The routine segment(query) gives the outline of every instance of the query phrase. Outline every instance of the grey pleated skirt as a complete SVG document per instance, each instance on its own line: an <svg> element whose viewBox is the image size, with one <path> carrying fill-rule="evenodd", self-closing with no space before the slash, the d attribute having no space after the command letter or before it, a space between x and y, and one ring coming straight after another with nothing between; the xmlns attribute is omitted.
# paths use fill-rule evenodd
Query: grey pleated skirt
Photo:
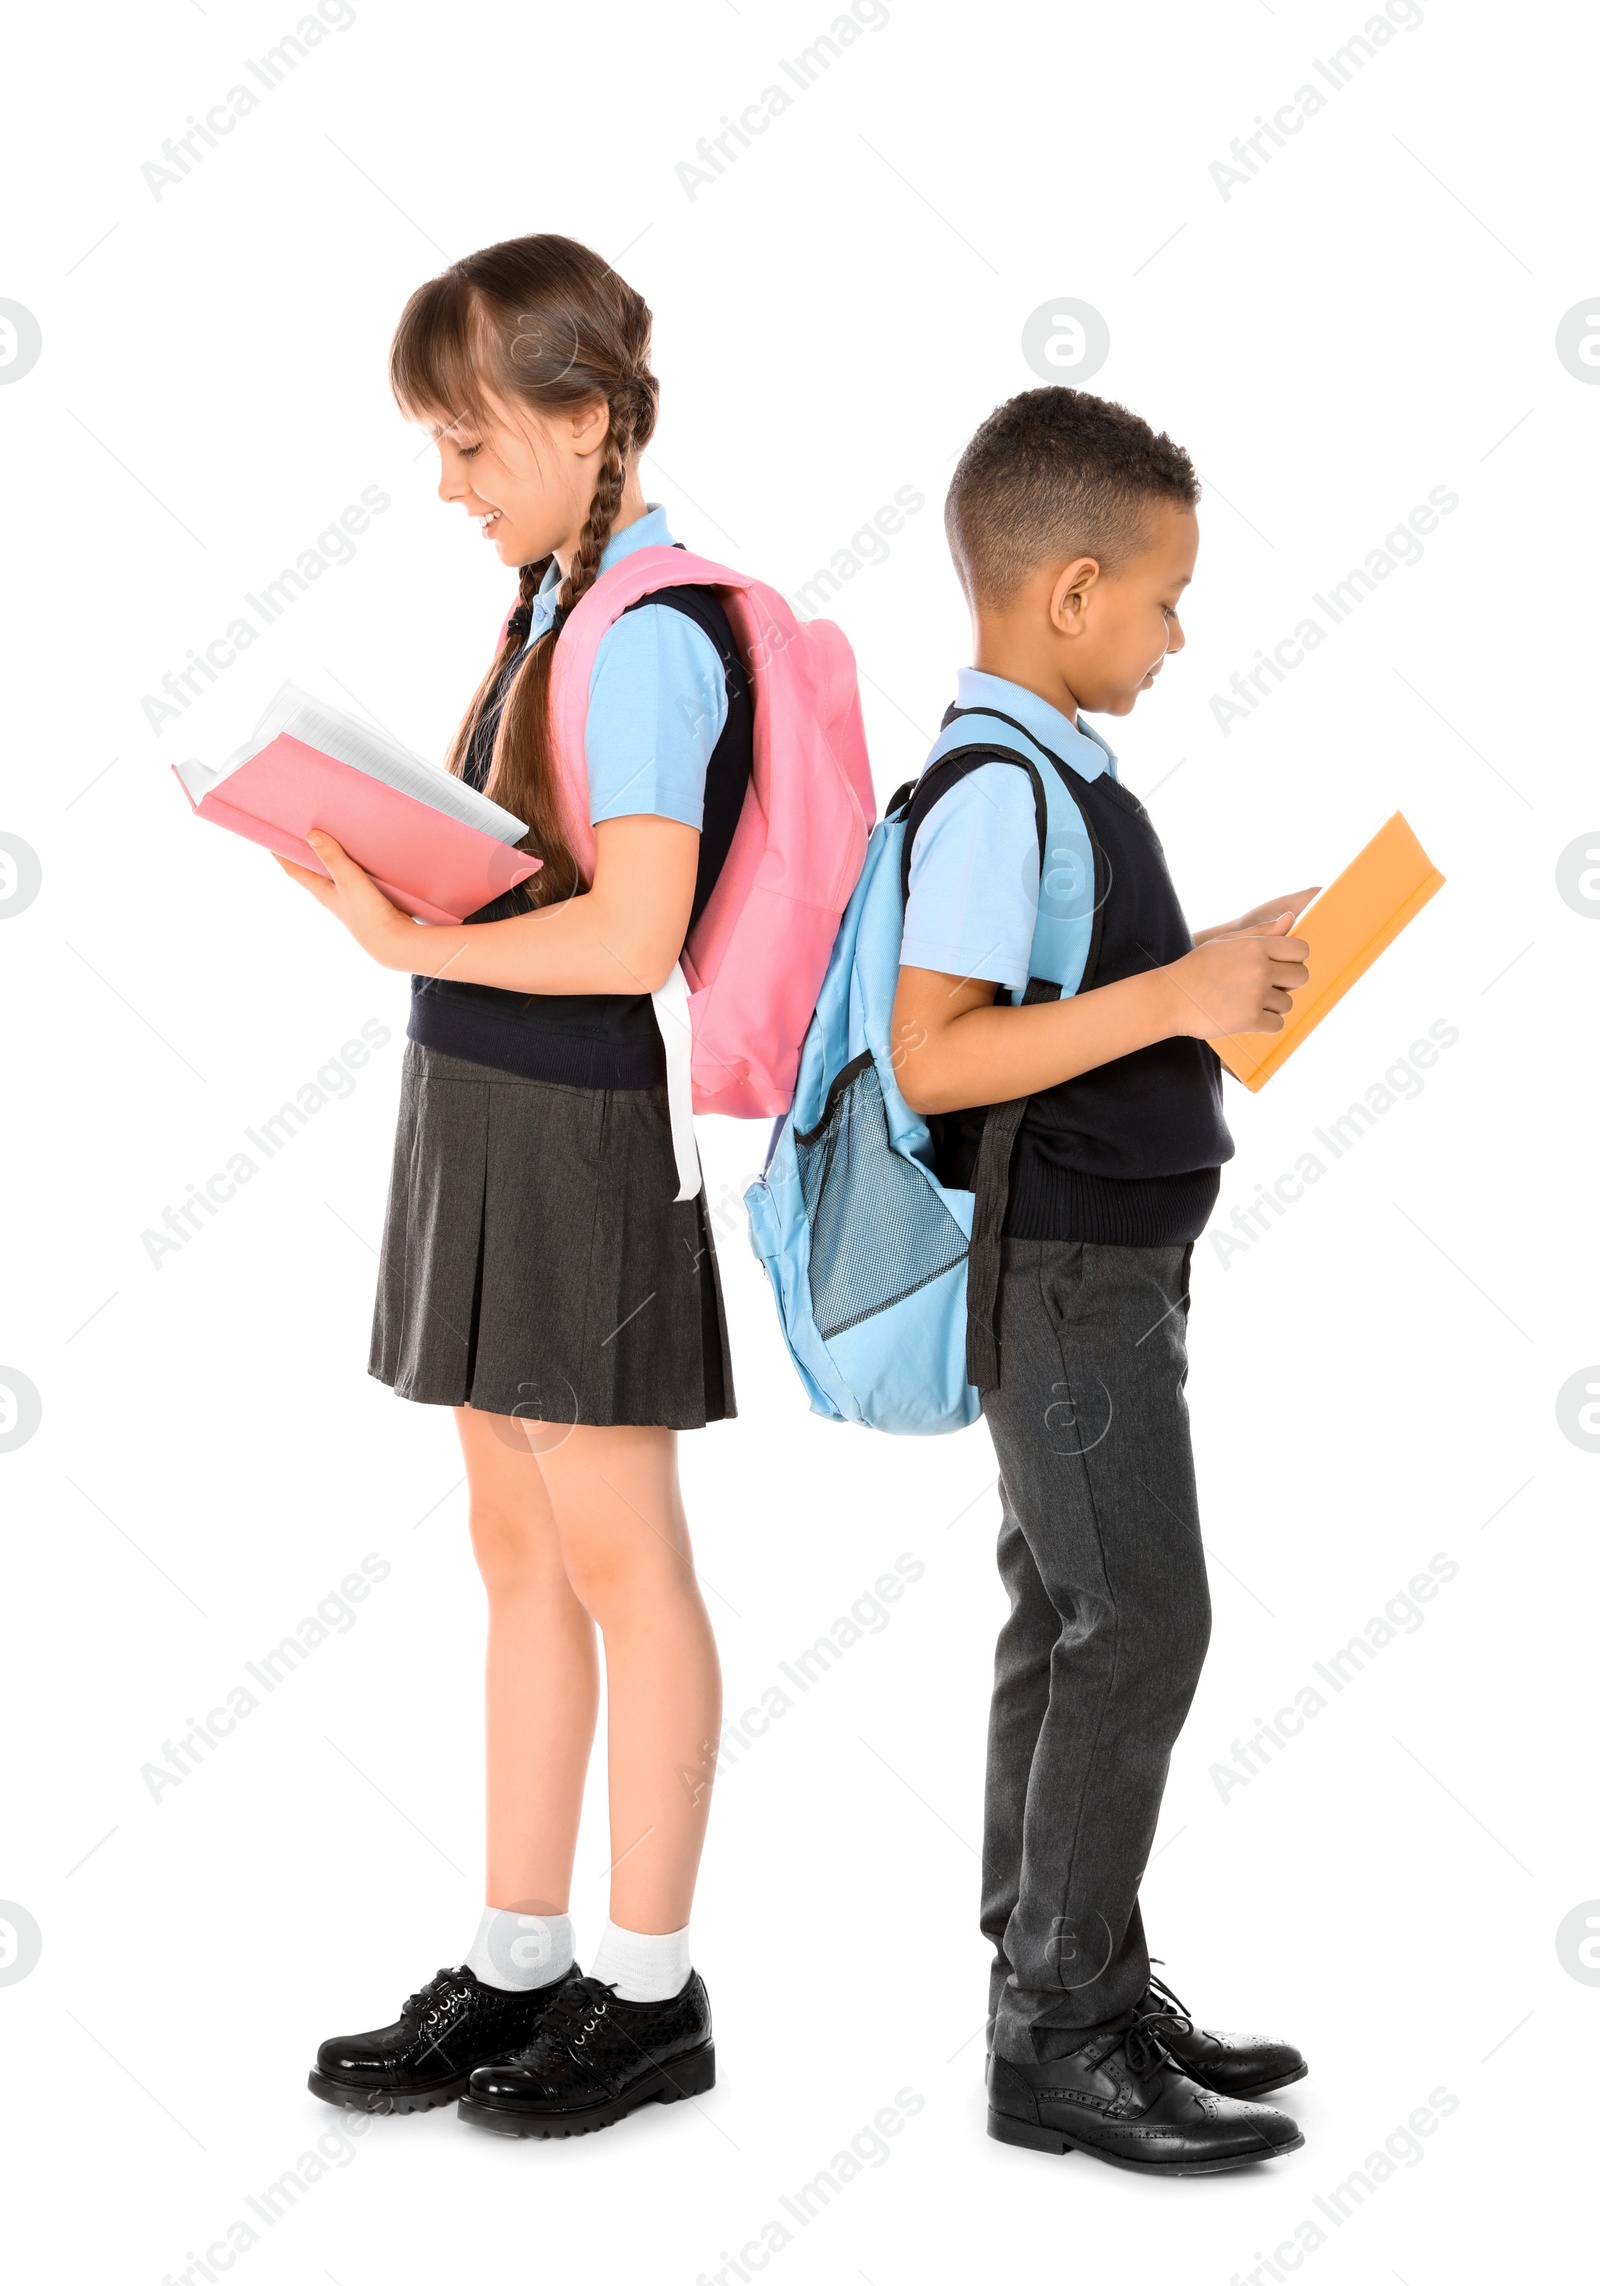
<svg viewBox="0 0 1600 2286"><path fill-rule="evenodd" d="M566 1425L696 1427L736 1413L725 1319L705 1194L680 1204L665 1087L612 1091L531 1079L408 1042L368 1370L408 1399Z"/></svg>

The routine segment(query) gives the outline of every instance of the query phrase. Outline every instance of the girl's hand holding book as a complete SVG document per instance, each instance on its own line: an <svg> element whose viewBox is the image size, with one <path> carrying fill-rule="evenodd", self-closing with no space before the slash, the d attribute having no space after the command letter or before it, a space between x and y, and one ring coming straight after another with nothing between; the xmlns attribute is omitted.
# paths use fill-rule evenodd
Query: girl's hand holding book
<svg viewBox="0 0 1600 2286"><path fill-rule="evenodd" d="M329 872L327 879L280 856L275 859L285 873L302 885L347 928L361 948L382 966L403 971L412 968L416 956L417 924L386 897L369 876L331 836L313 828L305 837Z"/></svg>

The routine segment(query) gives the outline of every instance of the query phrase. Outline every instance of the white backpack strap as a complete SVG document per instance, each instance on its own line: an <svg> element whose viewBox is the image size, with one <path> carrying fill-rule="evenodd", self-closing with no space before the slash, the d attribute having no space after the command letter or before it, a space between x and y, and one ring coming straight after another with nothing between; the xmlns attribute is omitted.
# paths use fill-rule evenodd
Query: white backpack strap
<svg viewBox="0 0 1600 2286"><path fill-rule="evenodd" d="M665 1052L669 1113L679 1185L674 1204L694 1198L702 1187L702 1178L693 1126L691 1080L692 1043L688 983L680 964L675 966L665 984L650 996Z"/></svg>

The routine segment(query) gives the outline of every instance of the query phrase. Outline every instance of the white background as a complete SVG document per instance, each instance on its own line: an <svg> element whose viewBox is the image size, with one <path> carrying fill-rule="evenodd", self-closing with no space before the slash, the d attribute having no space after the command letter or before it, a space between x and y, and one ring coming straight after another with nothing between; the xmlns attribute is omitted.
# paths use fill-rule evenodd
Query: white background
<svg viewBox="0 0 1600 2286"><path fill-rule="evenodd" d="M1556 1392L1600 1356L1591 1162L1595 916L1557 894L1559 854L1598 825L1590 687L1596 390L1558 362L1557 322L1599 288L1592 238L1593 25L1574 7L1423 6L1285 147L1224 198L1209 170L1363 24L1361 0L1093 9L900 1L692 198L674 171L829 24L827 0L431 10L370 0L159 199L139 171L294 24L290 3L164 0L14 18L2 179L13 226L0 291L38 318L43 355L0 395L8 515L3 829L39 853L44 888L4 925L8 1197L0 1361L42 1394L38 1433L3 1455L8 1799L0 1887L43 1931L39 1965L0 1991L9 2223L24 2277L174 2280L332 2129L332 2162L234 2264L251 2286L513 2274L694 2286L905 2088L923 2108L768 2265L782 2282L1121 2274L1225 2286L1317 2220L1311 2277L1424 2285L1558 2270L1575 2194L1600 1995L1557 1958L1557 1925L1600 1891L1592 1805L1595 1457L1560 1432ZM1229 1089L1235 1136L1216 1229L1441 1019L1458 1043L1247 1251L1196 1250L1191 1396L1218 1618L1144 1892L1153 1945L1202 2022L1280 2029L1308 2051L1303 2152L1265 2169L1164 2186L985 2140L976 1862L997 1508L988 1436L894 1444L808 1417L736 1205L763 1134L703 1123L737 1369L739 1420L683 1441L690 1511L736 1716L902 1552L926 1568L892 1613L727 1771L694 1922L719 2028L716 2092L572 2144L501 2143L439 2114L348 2126L303 2087L319 2039L379 2020L467 1942L479 1909L481 1603L449 1418L397 1400L363 1371L407 1000L253 849L191 823L168 764L227 752L288 675L438 755L481 668L509 587L387 398L384 351L405 296L444 259L534 228L571 232L613 257L653 304L664 413L646 481L684 539L795 591L906 485L927 504L832 606L857 649L880 796L918 768L968 643L938 516L954 453L996 401L1033 383L1020 335L1051 295L1100 310L1112 348L1094 381L1188 445L1208 487L1186 652L1114 738L1198 925L1336 868L1402 807L1449 886L1261 1097ZM357 1082L158 1269L140 1238L371 1018L393 1034ZM154 1800L140 1772L372 1551L391 1575L195 1773ZM371 485L392 500L358 545L158 737L140 705ZM1224 737L1209 702L1440 485L1460 506L1288 680ZM1459 1573L1271 1765L1223 1798L1211 1771L1438 1553ZM1315 2206L1439 2088L1458 2106L1341 2226ZM573 1905L585 1951L603 1918L604 1801L593 1797Z"/></svg>

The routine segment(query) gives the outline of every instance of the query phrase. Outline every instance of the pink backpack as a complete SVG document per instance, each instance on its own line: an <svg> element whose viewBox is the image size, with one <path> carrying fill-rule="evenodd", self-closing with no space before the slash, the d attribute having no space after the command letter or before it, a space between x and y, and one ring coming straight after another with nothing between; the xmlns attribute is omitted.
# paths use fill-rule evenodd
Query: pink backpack
<svg viewBox="0 0 1600 2286"><path fill-rule="evenodd" d="M631 604L667 586L696 585L717 589L750 679L754 723L751 779L727 858L681 960L688 991L693 1109L749 1118L778 1115L790 1108L800 1054L845 906L860 874L875 810L852 652L842 630L824 619L800 623L779 593L746 575L672 546L638 548L597 579L564 624L552 665L551 712L559 813L567 842L585 878L592 876L595 854L585 755L585 727L593 663L603 633Z"/></svg>

